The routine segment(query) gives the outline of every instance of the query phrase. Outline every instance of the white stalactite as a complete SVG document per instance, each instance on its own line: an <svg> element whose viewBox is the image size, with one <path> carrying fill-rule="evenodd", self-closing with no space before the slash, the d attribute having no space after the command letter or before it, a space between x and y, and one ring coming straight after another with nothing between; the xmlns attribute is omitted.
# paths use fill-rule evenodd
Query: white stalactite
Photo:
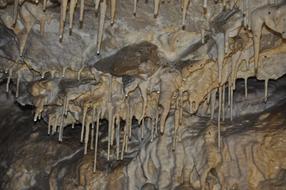
<svg viewBox="0 0 286 190"><path fill-rule="evenodd" d="M77 0L71 0L70 3L70 7L69 14L70 12L69 19L69 25L70 35L72 33L73 23L74 13L76 8Z"/></svg>
<svg viewBox="0 0 286 190"><path fill-rule="evenodd" d="M264 100L266 104L268 97L268 85L269 79L266 79L265 82L265 87Z"/></svg>
<svg viewBox="0 0 286 190"><path fill-rule="evenodd" d="M111 0L111 25L115 24L114 23L116 10L116 4L117 0Z"/></svg>
<svg viewBox="0 0 286 190"><path fill-rule="evenodd" d="M183 17L182 24L183 30L185 27L186 18L188 7L190 0L183 0Z"/></svg>
<svg viewBox="0 0 286 190"><path fill-rule="evenodd" d="M99 26L97 38L97 54L99 55L100 53L101 45L103 37L104 27L105 18L107 6L106 4L106 0L102 0L104 1L100 3L100 17Z"/></svg>
<svg viewBox="0 0 286 190"><path fill-rule="evenodd" d="M100 120L100 112L101 111L97 110L97 114L96 119L97 119L96 122L96 134L95 143L94 150L95 148L94 153L94 165L93 172L97 171L96 170L97 158L98 142L99 132L99 128L100 122L99 124Z"/></svg>
<svg viewBox="0 0 286 190"><path fill-rule="evenodd" d="M160 0L154 0L154 17L155 19L158 15L160 4Z"/></svg>
<svg viewBox="0 0 286 190"><path fill-rule="evenodd" d="M133 7L133 15L136 16L137 12L137 0L132 1L134 2Z"/></svg>
<svg viewBox="0 0 286 190"><path fill-rule="evenodd" d="M60 41L63 39L64 27L66 16L67 6L68 0L62 0L61 5L61 9L60 24L60 35L59 37Z"/></svg>

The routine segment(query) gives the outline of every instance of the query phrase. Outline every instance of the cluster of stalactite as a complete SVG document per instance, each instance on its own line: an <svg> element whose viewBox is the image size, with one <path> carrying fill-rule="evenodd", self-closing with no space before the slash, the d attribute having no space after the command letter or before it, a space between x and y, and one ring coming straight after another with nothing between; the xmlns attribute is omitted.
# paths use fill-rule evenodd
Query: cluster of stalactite
<svg viewBox="0 0 286 190"><path fill-rule="evenodd" d="M211 23L212 33L201 35L204 44L205 36L209 35L214 41L216 45L216 52L213 60L203 60L187 66L181 70L168 66L161 66L151 75L145 78L134 78L126 84L124 77L113 76L108 73L103 73L93 68L83 68L76 73L64 67L61 74L54 70L50 72L50 78L45 78L45 73L41 73L42 79L32 82L30 90L36 108L34 120L37 121L44 113L48 115L48 134L59 133L59 141L63 140L64 127L82 123L81 140L85 145L84 153L87 154L88 146L95 151L94 171L96 167L96 163L100 122L104 119L108 120L108 145L107 157L109 161L112 151L112 147L115 141L116 147L116 159L123 159L124 153L128 148L128 142L131 137L132 122L135 117L141 127L142 139L144 135L144 128L146 121L151 128L151 141L159 132L163 134L168 114L173 113L175 118L174 127L174 144L177 139L178 126L182 125L183 113L195 114L200 106L204 104L209 105L211 112L211 118L214 118L215 106L218 92L218 147L220 147L220 131L221 119L225 120L226 100L230 111L230 119L232 119L233 111L233 93L235 89L235 82L237 78L245 78L245 94L247 98L247 78L259 75L266 67L261 67L258 63L261 57L270 59L286 52L285 43L274 49L259 54L261 31L264 24L280 34L285 38L285 22L286 6L282 4L272 4L256 9L251 16L246 7L243 11L236 9L230 10L221 22L223 27L217 27L217 22ZM24 72L29 72L25 64L16 63L4 71L8 74L7 87L8 92L11 78L17 78L17 85L16 96L19 95L19 86ZM95 9L100 9L100 27L98 31L98 47L97 52L98 54L103 33L103 28L107 5L106 0L101 1L97 0ZM63 35L68 0L63 0L61 4L60 39ZM260 78L265 80L265 102L267 98L268 80L280 77L275 75L267 75ZM70 0L70 30L72 27L72 20L77 1ZM183 26L187 7L190 2L185 0L182 2L183 14ZM112 22L114 23L116 0L111 0ZM84 0L82 0L80 5L80 21L83 22ZM160 0L155 0L154 16L158 14ZM236 36L240 37L242 42L229 40ZM83 73L88 78L88 82L80 80ZM136 13L136 0L134 0L134 13ZM203 1L203 6L207 9L207 1ZM15 1L15 6L22 2ZM246 30L252 28L252 33ZM253 42L249 35L253 35ZM248 0L243 1L246 5ZM46 2L44 0L44 10ZM245 25L246 29L242 30Z"/></svg>
<svg viewBox="0 0 286 190"><path fill-rule="evenodd" d="M69 10L69 29L70 35L72 32L74 16L78 3L80 7L80 15L79 20L82 26L84 17L85 1L81 0L79 4L77 0L62 0L61 3L59 27L59 37L60 41L62 41L64 33L65 24L67 15L67 10ZM97 54L101 54L100 53L101 42L103 38L104 30L105 19L108 5L110 6L111 14L111 25L113 25L115 21L116 14L117 0L112 0L108 4L106 0L95 0L95 13L99 12L99 28L97 32ZM42 1L42 5L43 12L40 14L40 10L32 11L24 7L25 11L20 11L20 17L24 19L27 34L31 29L36 19L40 20L41 29L41 33L44 33L45 22L51 19L50 16L45 13L47 5L47 0ZM241 7L243 15L243 24L245 28L251 29L251 22L250 5L249 0L243 0L239 1L235 0L231 1L223 0L218 2L222 3L222 7L225 9L233 9L237 7ZM188 10L189 6L192 4L191 0L181 0L182 20L182 27L184 30L186 23L186 17ZM13 25L16 25L17 19L19 15L19 9L22 9L22 5L26 1L15 0L14 7L14 14ZM160 4L165 2L162 0L154 0L154 17L156 18L159 12ZM207 15L208 7L208 0L204 0L201 5L204 9ZM134 0L134 6L133 13L136 17L137 4L137 0ZM204 36L207 29L205 27L201 27L202 36ZM35 18L28 18L28 14L32 12L37 12L37 14L31 16ZM232 35L232 31L225 31L226 35ZM39 1L37 0L32 0L31 3L39 4ZM276 0L274 5L278 4ZM238 27L237 25L233 27ZM20 51L23 52L23 49Z"/></svg>
<svg viewBox="0 0 286 190"><path fill-rule="evenodd" d="M226 111L230 112L230 120L232 120L233 110L233 93L235 89L235 82L237 78L245 78L245 95L247 98L247 78L255 76L254 59L249 55L253 54L253 48L249 44L237 51L233 51L226 56L222 71L222 77L220 82L218 79L218 71L216 62L208 60L202 61L190 66L184 67L181 71L173 68L161 66L149 77L145 79L136 78L127 84L124 84L124 77L115 77L110 74L101 72L93 68L88 68L78 71L77 75L63 75L59 73L47 78L47 77L31 82L30 93L33 98L33 103L36 107L34 121L36 121L47 114L48 122L48 134L53 134L58 133L59 141L63 141L63 132L65 127L73 126L80 123L82 125L81 132L81 140L84 144L84 153L86 154L88 150L88 146L95 151L94 171L96 168L96 162L98 146L98 138L100 123L104 120L108 120L108 142L107 159L109 160L113 152L113 145L116 144L115 156L111 158L124 159L124 152L128 150L128 143L131 137L132 123L136 117L138 123L141 128L141 137L144 138L145 128L147 126L151 127L151 141L160 133L164 132L166 120L169 114L174 114L174 150L178 135L178 129L182 124L183 114L195 114L200 105L209 107L211 114L211 119L215 118L215 109L216 101L218 101L218 109L217 113L218 125L218 146L220 146L220 121L225 119L225 115ZM21 75L25 72L29 72L28 68L20 64L15 63L14 65L6 70L8 75L7 86L8 91L11 79L17 79L17 96L20 94L18 89L21 79ZM286 49L283 43L281 46L261 53L260 57L267 57L270 59L281 54L285 54ZM280 76L272 76L265 77L265 102L267 98L268 79L275 79ZM80 80L81 72L89 76L88 82ZM76 78L68 78L71 76L76 76Z"/></svg>

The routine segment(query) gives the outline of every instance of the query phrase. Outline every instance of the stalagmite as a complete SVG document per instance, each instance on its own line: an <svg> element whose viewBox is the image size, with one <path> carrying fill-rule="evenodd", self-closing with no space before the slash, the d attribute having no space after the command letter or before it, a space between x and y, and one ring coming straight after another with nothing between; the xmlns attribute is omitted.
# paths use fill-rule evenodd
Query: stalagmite
<svg viewBox="0 0 286 190"><path fill-rule="evenodd" d="M72 33L73 21L74 13L76 8L77 0L71 0L70 3L70 7L69 14L70 12L69 19L69 27L70 35Z"/></svg>
<svg viewBox="0 0 286 190"><path fill-rule="evenodd" d="M154 0L154 17L155 19L158 15L160 3L160 0Z"/></svg>
<svg viewBox="0 0 286 190"><path fill-rule="evenodd" d="M115 24L114 23L116 10L116 1L118 0L111 0L111 25Z"/></svg>
<svg viewBox="0 0 286 190"><path fill-rule="evenodd" d="M61 5L61 10L60 25L60 34L59 38L61 42L63 38L64 29L64 25L66 17L66 13L68 0L62 0Z"/></svg>
<svg viewBox="0 0 286 190"><path fill-rule="evenodd" d="M88 106L84 106L83 113L82 122L81 137L80 142L83 142L84 138L83 140L84 136L84 132L85 124L86 115L88 110Z"/></svg>
<svg viewBox="0 0 286 190"><path fill-rule="evenodd" d="M104 26L106 11L107 7L106 2L106 0L102 0L104 1L100 3L100 15L99 28L97 38L97 55L101 54L100 53L101 44L103 37Z"/></svg>
<svg viewBox="0 0 286 190"><path fill-rule="evenodd" d="M80 18L79 19L80 23L80 27L82 27L84 14L84 6L85 0L81 0L80 5Z"/></svg>
<svg viewBox="0 0 286 190"><path fill-rule="evenodd" d="M185 24L187 11L190 0L183 0L183 19L182 24L183 30L185 28Z"/></svg>
<svg viewBox="0 0 286 190"><path fill-rule="evenodd" d="M137 0L133 0L134 4L133 5L133 15L136 16L137 8Z"/></svg>
<svg viewBox="0 0 286 190"><path fill-rule="evenodd" d="M248 85L247 84L248 78L246 78L248 77L244 78L244 82L245 92L245 98L247 98L248 94Z"/></svg>
<svg viewBox="0 0 286 190"><path fill-rule="evenodd" d="M266 79L265 82L265 91L264 98L265 104L267 102L268 94L268 85L269 79Z"/></svg>
<svg viewBox="0 0 286 190"><path fill-rule="evenodd" d="M100 119L100 112L101 111L97 110L97 114L96 119L97 119L96 122L96 132L95 143L94 150L95 148L94 153L94 165L93 172L97 171L96 170L97 154L98 144L99 128L100 123L99 125Z"/></svg>

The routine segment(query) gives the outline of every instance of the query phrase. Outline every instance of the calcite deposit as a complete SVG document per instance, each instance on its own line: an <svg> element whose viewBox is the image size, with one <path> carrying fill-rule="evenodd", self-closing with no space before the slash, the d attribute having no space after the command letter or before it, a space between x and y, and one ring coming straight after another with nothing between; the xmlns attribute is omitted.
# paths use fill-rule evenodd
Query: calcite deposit
<svg viewBox="0 0 286 190"><path fill-rule="evenodd" d="M74 168L55 164L51 166L52 157L46 167L55 168L43 171L45 163L39 163L38 168L20 170L17 158L7 168L6 180L2 188L13 189L22 189L36 187L43 183L49 189L80 189L84 187L88 189L262 189L267 186L271 189L278 184L283 190L285 145L283 140L285 107L283 93L286 69L286 2L282 0L220 0L171 0L138 1L74 0L46 0L42 1L0 0L0 64L1 80L6 89L1 92L15 97L14 101L23 108L32 107L33 112L28 125L39 125L46 128L48 137L41 133L34 139L48 138L54 142L49 147L55 151L63 149L77 151L63 158L79 169L78 184L70 181L74 179ZM30 180L29 184L14 185L18 172L24 172L21 179ZM35 176L42 172L49 176L48 183L45 178L38 181ZM28 148L19 148L25 152L24 157L29 157ZM71 137L77 140L64 144ZM78 158L78 154L86 156ZM24 141L33 144L31 140ZM77 141L83 144L78 146Z"/></svg>

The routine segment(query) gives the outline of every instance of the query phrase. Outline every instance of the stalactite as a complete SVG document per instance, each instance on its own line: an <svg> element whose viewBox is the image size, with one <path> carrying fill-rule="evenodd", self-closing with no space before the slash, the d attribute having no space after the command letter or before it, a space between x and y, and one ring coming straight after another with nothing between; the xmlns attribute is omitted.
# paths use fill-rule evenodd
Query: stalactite
<svg viewBox="0 0 286 190"><path fill-rule="evenodd" d="M51 78L55 78L55 76L56 70L52 70L51 72L50 70L51 76Z"/></svg>
<svg viewBox="0 0 286 190"><path fill-rule="evenodd" d="M266 79L265 82L265 89L264 98L265 104L267 102L268 94L268 85L269 79Z"/></svg>
<svg viewBox="0 0 286 190"><path fill-rule="evenodd" d="M46 17L47 16L41 16L39 20L40 20L40 33L43 37L45 33L45 31Z"/></svg>
<svg viewBox="0 0 286 190"><path fill-rule="evenodd" d="M84 153L86 156L87 152L89 139L90 124L91 124L88 120L85 125L85 132L84 147Z"/></svg>
<svg viewBox="0 0 286 190"><path fill-rule="evenodd" d="M225 121L225 90L226 86L224 83L222 93L222 120Z"/></svg>
<svg viewBox="0 0 286 190"><path fill-rule="evenodd" d="M70 3L70 7L69 14L70 12L69 19L69 27L70 35L72 33L73 21L74 13L76 8L77 0L71 0Z"/></svg>
<svg viewBox="0 0 286 190"><path fill-rule="evenodd" d="M85 124L86 115L88 110L88 106L84 106L83 113L82 121L81 136L80 142L83 142L84 138L84 134Z"/></svg>
<svg viewBox="0 0 286 190"><path fill-rule="evenodd" d="M20 0L14 0L13 16L14 17L13 20L13 26L15 26L17 22L18 15L19 1Z"/></svg>
<svg viewBox="0 0 286 190"><path fill-rule="evenodd" d="M143 117L142 122L142 123L140 127L141 127L141 140L145 139L144 138L144 132L145 124L145 120Z"/></svg>
<svg viewBox="0 0 286 190"><path fill-rule="evenodd" d="M85 0L81 0L80 5L80 18L79 19L80 23L80 27L82 27L84 14L84 6Z"/></svg>
<svg viewBox="0 0 286 190"><path fill-rule="evenodd" d="M207 9L207 1L209 0L204 0L203 4L203 8L206 9Z"/></svg>
<svg viewBox="0 0 286 190"><path fill-rule="evenodd" d="M61 5L61 9L60 24L60 34L59 38L61 42L63 38L64 29L64 25L66 17L66 13L68 0L62 0Z"/></svg>
<svg viewBox="0 0 286 190"><path fill-rule="evenodd" d="M117 117L116 122L116 159L119 160L119 155L120 151L119 153L120 145L120 119L121 118Z"/></svg>
<svg viewBox="0 0 286 190"><path fill-rule="evenodd" d="M214 89L211 93L211 119L215 118L214 117L215 106L216 98L216 93L217 89Z"/></svg>
<svg viewBox="0 0 286 190"><path fill-rule="evenodd" d="M176 149L177 137L177 133L180 123L180 112L179 103L179 99L177 99L176 104L176 106L174 118L174 128L173 139L173 143L172 150L174 151Z"/></svg>
<svg viewBox="0 0 286 190"><path fill-rule="evenodd" d="M100 2L100 17L99 26L97 38L97 53L99 56L100 52L101 44L103 36L104 29L104 25L106 12L107 7L106 2L106 0L103 0L103 2Z"/></svg>
<svg viewBox="0 0 286 190"><path fill-rule="evenodd" d="M190 0L183 0L183 19L182 24L183 30L185 28L185 24L187 11Z"/></svg>
<svg viewBox="0 0 286 190"><path fill-rule="evenodd" d="M77 77L79 81L81 78L81 74L84 68L84 66L83 66L79 69Z"/></svg>
<svg viewBox="0 0 286 190"><path fill-rule="evenodd" d="M247 84L248 79L246 76L244 79L245 95L245 98L247 98L248 94L248 84L247 86L248 82Z"/></svg>
<svg viewBox="0 0 286 190"><path fill-rule="evenodd" d="M222 86L220 86L219 89L219 101L218 116L218 148L220 151L221 145L221 115L222 99Z"/></svg>
<svg viewBox="0 0 286 190"><path fill-rule="evenodd" d="M95 0L95 11L97 12L98 11L101 0Z"/></svg>
<svg viewBox="0 0 286 190"><path fill-rule="evenodd" d="M231 101L231 83L229 79L228 84L228 107L230 107Z"/></svg>
<svg viewBox="0 0 286 190"><path fill-rule="evenodd" d="M217 56L218 72L218 79L219 85L221 84L222 76L222 69L224 61L225 49L225 38L224 33L218 33L212 36L216 44L217 50Z"/></svg>
<svg viewBox="0 0 286 190"><path fill-rule="evenodd" d="M205 44L205 29L201 29L201 43L204 44Z"/></svg>
<svg viewBox="0 0 286 190"><path fill-rule="evenodd" d="M51 115L48 115L48 135L50 135L51 129Z"/></svg>
<svg viewBox="0 0 286 190"><path fill-rule="evenodd" d="M243 9L244 21L243 19L244 28L247 28L248 30L249 24L249 0L243 0Z"/></svg>
<svg viewBox="0 0 286 190"><path fill-rule="evenodd" d="M232 87L230 87L230 119L232 122L233 118L233 91L234 91Z"/></svg>
<svg viewBox="0 0 286 190"><path fill-rule="evenodd" d="M114 23L116 10L116 1L118 0L111 0L111 25L115 24Z"/></svg>
<svg viewBox="0 0 286 190"><path fill-rule="evenodd" d="M127 135L127 123L125 123L124 128L123 140L122 144L121 155L121 160L123 160L125 150Z"/></svg>
<svg viewBox="0 0 286 190"><path fill-rule="evenodd" d="M110 158L110 152L111 140L111 136L113 125L112 127L113 121L113 106L111 102L108 102L108 153L107 160L111 159Z"/></svg>
<svg viewBox="0 0 286 190"><path fill-rule="evenodd" d="M62 142L63 135L64 121L64 111L65 109L63 105L62 110L61 117L61 121L59 131L59 137L58 141L61 142Z"/></svg>
<svg viewBox="0 0 286 190"><path fill-rule="evenodd" d="M128 138L131 139L132 133L131 134L132 130L132 124L133 114L133 110L131 105L129 105L129 115L128 130Z"/></svg>
<svg viewBox="0 0 286 190"><path fill-rule="evenodd" d="M133 0L134 4L133 5L133 15L136 16L137 10L137 0Z"/></svg>
<svg viewBox="0 0 286 190"><path fill-rule="evenodd" d="M56 113L55 119L52 130L52 135L54 135L55 134L57 130L58 122L59 115L60 114Z"/></svg>
<svg viewBox="0 0 286 190"><path fill-rule="evenodd" d="M48 0L43 0L43 11L45 12L46 11L47 1Z"/></svg>
<svg viewBox="0 0 286 190"><path fill-rule="evenodd" d="M95 126L94 128L95 122L95 115L96 107L97 106L93 105L92 114L92 118L91 122L92 120L91 133L90 148L92 150L93 150L94 142L94 134L95 128L94 130Z"/></svg>
<svg viewBox="0 0 286 190"><path fill-rule="evenodd" d="M9 88L12 75L12 70L13 72L12 68L10 68L8 74L8 76L6 86L6 92L9 92Z"/></svg>
<svg viewBox="0 0 286 190"><path fill-rule="evenodd" d="M22 75L20 71L18 71L17 74L17 78L16 91L16 98L19 97L19 88Z"/></svg>
<svg viewBox="0 0 286 190"><path fill-rule="evenodd" d="M154 17L155 19L158 15L160 3L160 0L154 0Z"/></svg>
<svg viewBox="0 0 286 190"><path fill-rule="evenodd" d="M62 74L62 78L66 77L65 76L65 74L67 67L63 67Z"/></svg>
<svg viewBox="0 0 286 190"><path fill-rule="evenodd" d="M154 132L156 124L156 120L153 119L151 120L152 122L150 126L151 126L151 137L150 141L153 142L154 138Z"/></svg>
<svg viewBox="0 0 286 190"><path fill-rule="evenodd" d="M115 125L117 117L115 114L113 117L111 127L112 125L111 130L111 146L115 145L114 144L115 134L115 128L116 126Z"/></svg>
<svg viewBox="0 0 286 190"><path fill-rule="evenodd" d="M155 127L154 131L154 135L156 135L157 137L158 133L159 128L158 130L159 122L159 108L157 107L156 113L155 124L154 129Z"/></svg>
<svg viewBox="0 0 286 190"><path fill-rule="evenodd" d="M100 120L100 112L101 111L97 110L96 123L96 135L94 149L95 149L94 152L94 166L93 170L95 173L96 169L97 158L98 142L99 132L99 128L100 122L99 124Z"/></svg>

